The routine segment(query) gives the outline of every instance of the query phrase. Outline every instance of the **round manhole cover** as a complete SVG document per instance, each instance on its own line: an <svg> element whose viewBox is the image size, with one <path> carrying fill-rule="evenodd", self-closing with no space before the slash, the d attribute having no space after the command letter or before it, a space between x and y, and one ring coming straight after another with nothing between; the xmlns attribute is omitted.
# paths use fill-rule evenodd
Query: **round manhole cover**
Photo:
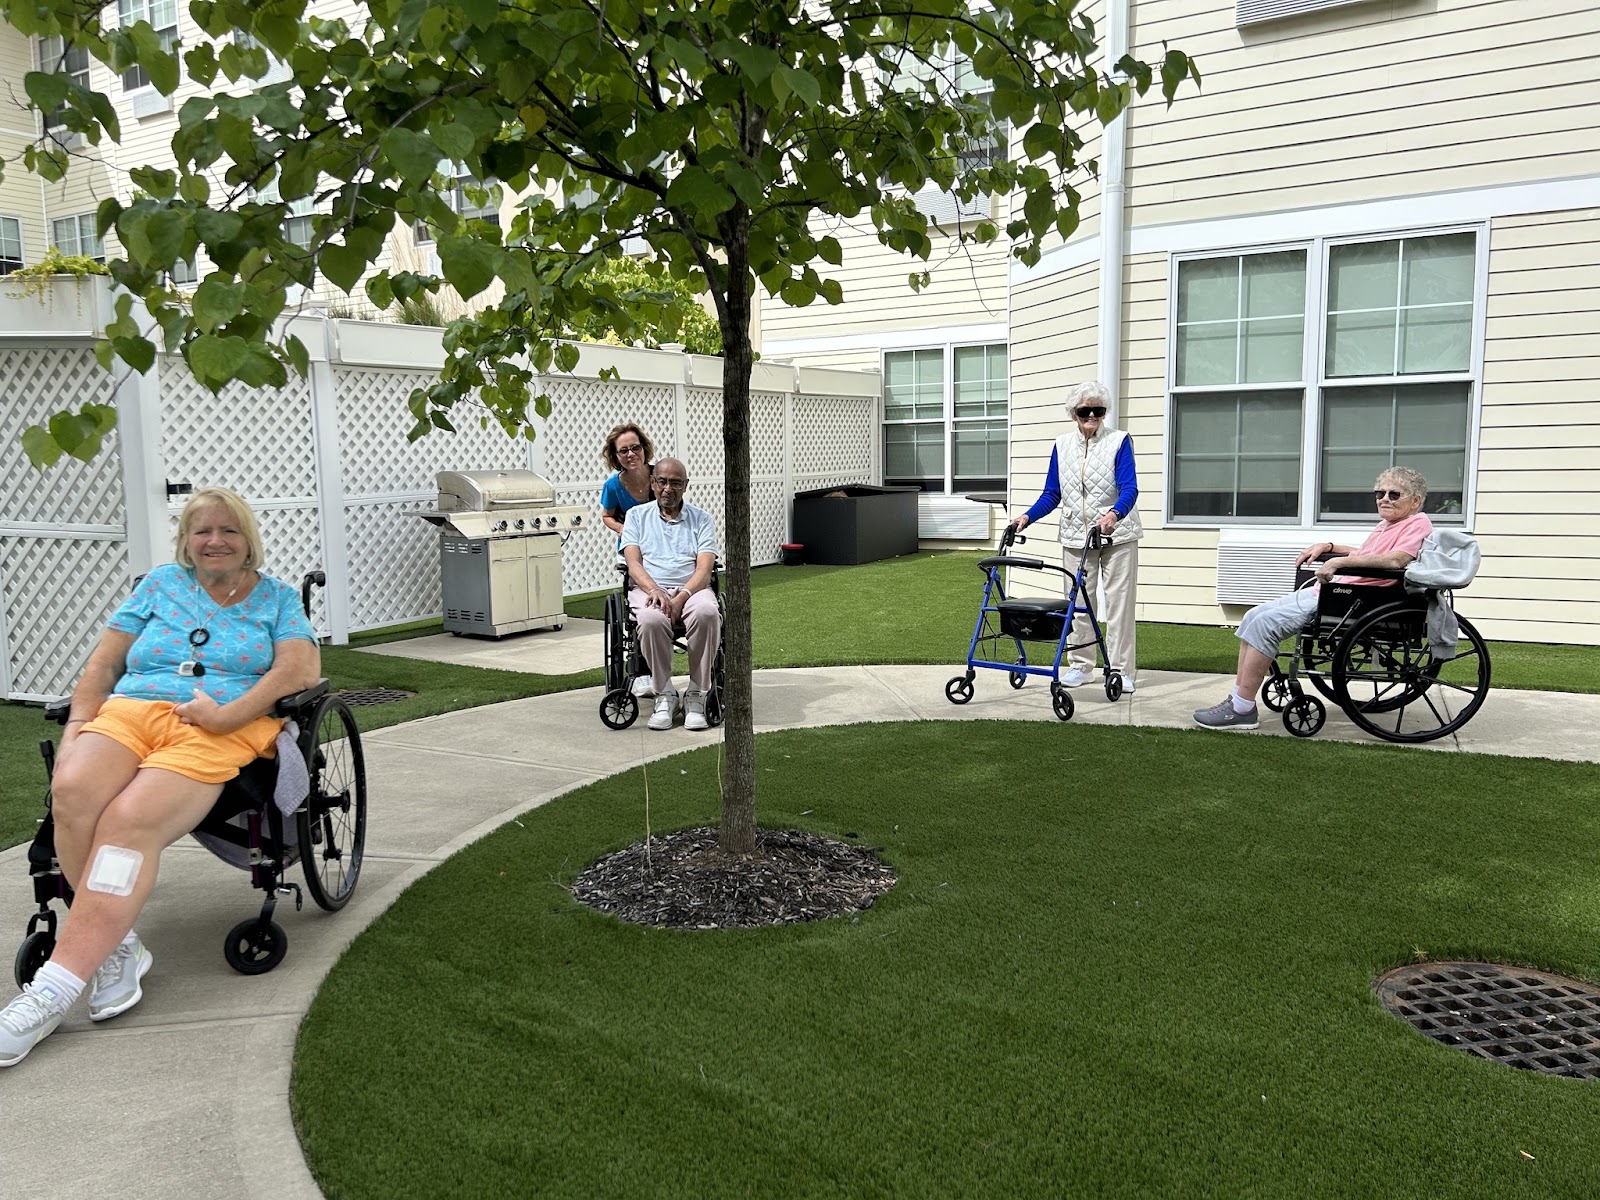
<svg viewBox="0 0 1600 1200"><path fill-rule="evenodd" d="M1484 1058L1522 1069L1582 1079L1600 1078L1600 989L1583 981L1536 970L1479 962L1436 962L1400 967L1378 978L1375 992L1385 1007L1433 1039Z"/></svg>
<svg viewBox="0 0 1600 1200"><path fill-rule="evenodd" d="M402 690L386 688L370 688L368 689L341 689L334 693L344 700L346 704L352 707L382 705L412 698L416 693Z"/></svg>

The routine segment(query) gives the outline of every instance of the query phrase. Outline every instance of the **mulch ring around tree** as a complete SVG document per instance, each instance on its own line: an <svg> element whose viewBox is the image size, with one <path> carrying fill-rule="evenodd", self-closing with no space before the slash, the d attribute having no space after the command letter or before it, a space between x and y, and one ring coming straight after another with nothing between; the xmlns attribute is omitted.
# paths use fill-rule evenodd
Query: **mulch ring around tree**
<svg viewBox="0 0 1600 1200"><path fill-rule="evenodd" d="M896 872L871 850L802 830L758 830L758 853L749 859L725 855L717 849L716 828L694 828L652 837L597 860L575 880L571 891L577 901L630 923L662 928L703 929L754 927L820 920L866 909L896 882Z"/></svg>

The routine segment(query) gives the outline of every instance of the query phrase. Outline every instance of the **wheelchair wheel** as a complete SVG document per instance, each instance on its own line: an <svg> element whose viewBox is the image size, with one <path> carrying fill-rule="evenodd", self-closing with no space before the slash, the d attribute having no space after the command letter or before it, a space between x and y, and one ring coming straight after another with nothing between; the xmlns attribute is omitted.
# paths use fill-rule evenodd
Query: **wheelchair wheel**
<svg viewBox="0 0 1600 1200"><path fill-rule="evenodd" d="M973 680L974 674L969 671L966 675L953 677L948 681L945 687L945 696L952 704L963 705L969 702L973 698L974 692Z"/></svg>
<svg viewBox="0 0 1600 1200"><path fill-rule="evenodd" d="M606 596L603 635L605 684L608 691L621 687L626 673L624 634L625 601L621 592Z"/></svg>
<svg viewBox="0 0 1600 1200"><path fill-rule="evenodd" d="M309 762L310 787L305 804L297 814L301 862L309 893L317 905L327 911L336 911L346 904L355 888L363 860L367 803L363 755L358 728L347 704L337 696L326 696L318 703L310 723Z"/></svg>
<svg viewBox="0 0 1600 1200"><path fill-rule="evenodd" d="M1056 716L1063 721L1069 721L1075 713L1075 703L1069 691L1059 683L1053 683L1052 688L1052 706Z"/></svg>
<svg viewBox="0 0 1600 1200"><path fill-rule="evenodd" d="M1282 710L1282 720L1287 731L1294 736L1305 738L1313 736L1323 727L1326 719L1326 708L1320 700L1313 696L1301 695L1291 699Z"/></svg>
<svg viewBox="0 0 1600 1200"><path fill-rule="evenodd" d="M55 947L56 940L53 933L45 930L40 930L27 935L19 947L14 960L14 978L19 988L31 982L40 968L48 961Z"/></svg>
<svg viewBox="0 0 1600 1200"><path fill-rule="evenodd" d="M281 963L287 952L287 937L283 929L275 922L257 917L242 921L229 931L224 944L224 956L229 965L239 973L247 975L265 974Z"/></svg>
<svg viewBox="0 0 1600 1200"><path fill-rule="evenodd" d="M714 729L723 723L724 717L721 688L715 686L706 693L706 715L708 726Z"/></svg>
<svg viewBox="0 0 1600 1200"><path fill-rule="evenodd" d="M1292 691L1287 677L1274 666L1271 673L1264 683L1260 695L1260 701L1268 710L1277 713L1282 713L1294 695Z"/></svg>
<svg viewBox="0 0 1600 1200"><path fill-rule="evenodd" d="M1124 682L1120 672L1110 671L1107 676L1104 687L1108 701L1115 703L1122 697L1124 690Z"/></svg>
<svg viewBox="0 0 1600 1200"><path fill-rule="evenodd" d="M601 719L606 726L615 730L625 729L632 725L637 718L639 710L638 702L628 689L614 688L606 692L601 701L599 709Z"/></svg>
<svg viewBox="0 0 1600 1200"><path fill-rule="evenodd" d="M1491 669L1488 647L1468 620L1458 617L1457 657L1447 660L1434 659L1428 642L1425 610L1396 603L1375 609L1357 622L1337 651L1334 663L1334 686L1348 698L1345 713L1363 730L1386 741L1410 743L1427 742L1450 734L1465 725L1483 704L1489 690Z"/></svg>

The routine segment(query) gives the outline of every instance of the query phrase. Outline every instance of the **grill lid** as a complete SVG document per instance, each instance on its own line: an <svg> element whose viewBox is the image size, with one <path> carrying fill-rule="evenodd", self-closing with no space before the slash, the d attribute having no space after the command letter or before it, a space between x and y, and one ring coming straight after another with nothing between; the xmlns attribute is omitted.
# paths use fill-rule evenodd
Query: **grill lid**
<svg viewBox="0 0 1600 1200"><path fill-rule="evenodd" d="M438 499L437 507L440 512L465 512L552 505L556 499L553 486L545 477L529 470L512 469L495 471L440 471L437 476Z"/></svg>

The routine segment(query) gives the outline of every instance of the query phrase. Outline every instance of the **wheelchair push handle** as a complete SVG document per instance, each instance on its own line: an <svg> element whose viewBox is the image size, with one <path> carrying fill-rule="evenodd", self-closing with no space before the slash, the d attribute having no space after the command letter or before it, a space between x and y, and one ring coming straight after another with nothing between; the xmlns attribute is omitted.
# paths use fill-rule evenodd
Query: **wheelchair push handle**
<svg viewBox="0 0 1600 1200"><path fill-rule="evenodd" d="M313 587L326 587L326 575L321 569L307 573L303 578L300 590L303 608L308 620L311 615L311 594Z"/></svg>

